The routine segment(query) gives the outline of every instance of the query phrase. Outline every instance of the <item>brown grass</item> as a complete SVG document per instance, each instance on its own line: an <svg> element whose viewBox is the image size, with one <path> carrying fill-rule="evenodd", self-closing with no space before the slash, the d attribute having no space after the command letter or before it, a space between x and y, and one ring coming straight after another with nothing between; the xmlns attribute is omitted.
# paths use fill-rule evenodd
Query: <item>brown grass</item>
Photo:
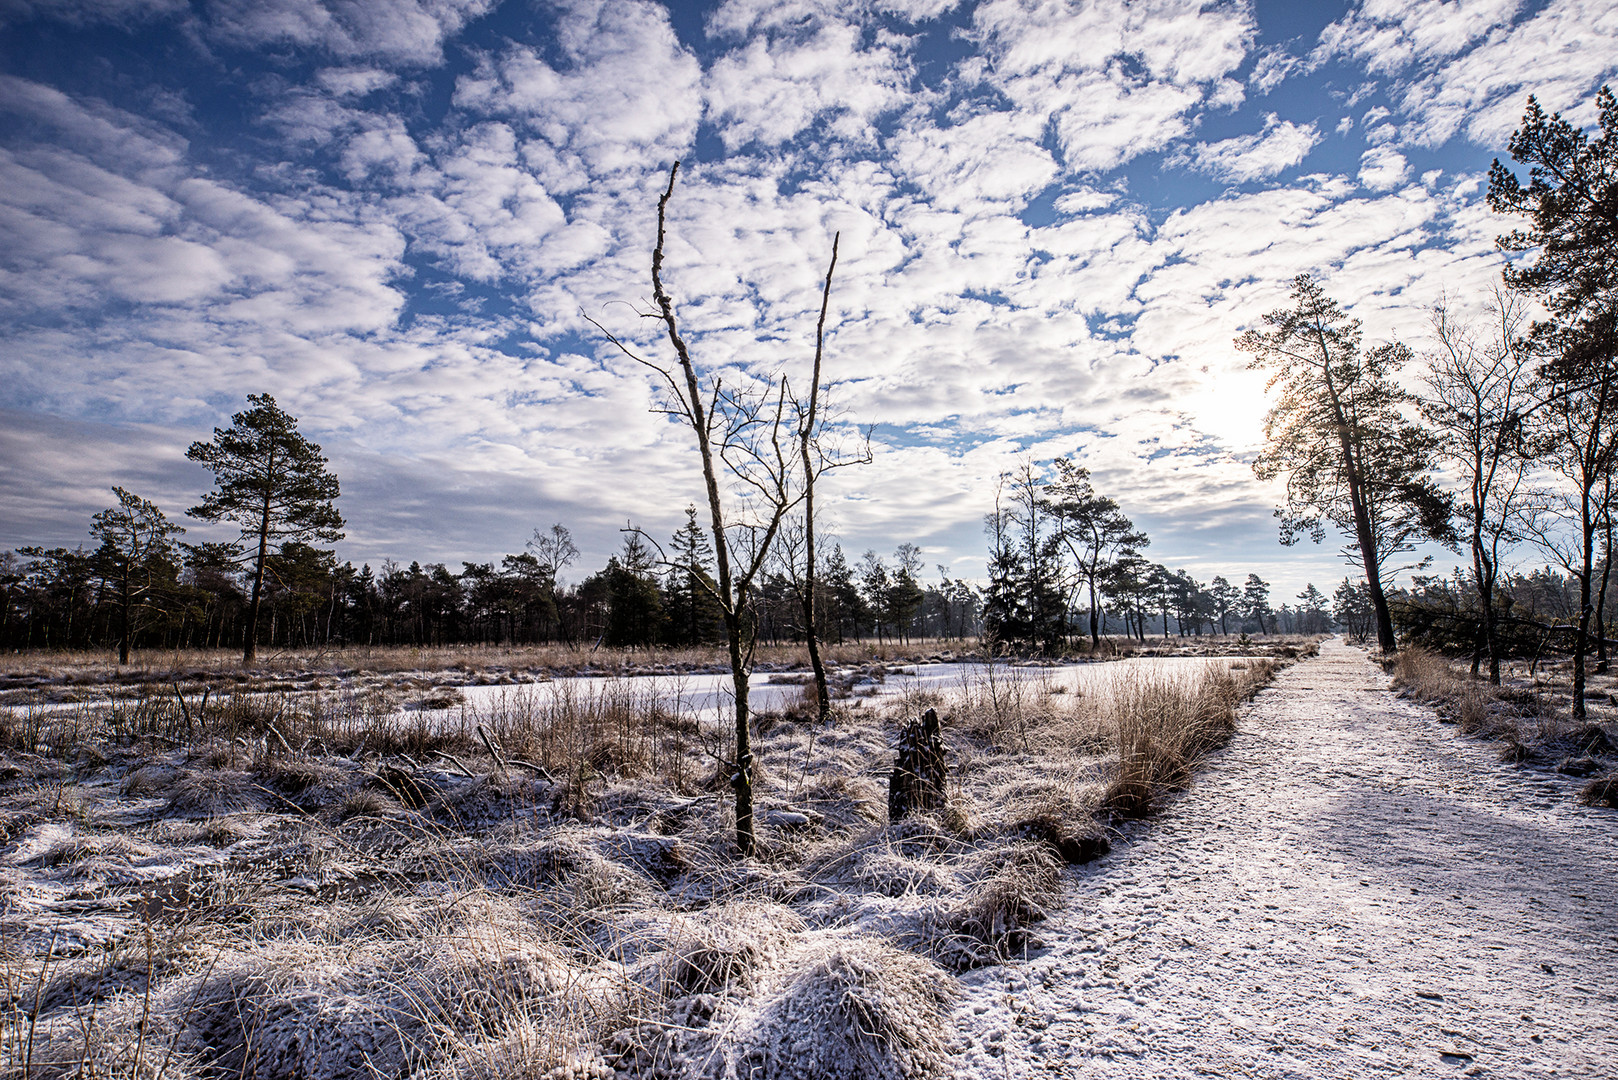
<svg viewBox="0 0 1618 1080"><path fill-rule="evenodd" d="M675 1061L790 1075L927 1075L947 1057L947 973L1020 955L1062 892L1062 866L1079 840L1097 840L1110 786L1142 754L1177 764L1148 770L1152 780L1183 784L1224 716L1271 665L1252 661L1244 671L1176 688L1142 684L1121 697L1058 692L1050 681L974 683L935 698L952 745L951 811L887 825L882 788L892 730L920 699L884 711L856 701L840 705L833 723L780 717L758 735L759 856L735 856L727 792L704 790L727 751L720 735L661 709L625 681L545 698L516 688L490 705L434 715L394 711L397 694L239 687L207 697L151 683L114 702L0 710L0 844L21 884L18 903L0 909L0 1074L334 1079L379 1071L425 1077L654 1075ZM88 926L65 960L52 926ZM1136 734L1143 697L1169 710ZM783 1040L814 1032L800 1055Z"/></svg>
<svg viewBox="0 0 1618 1080"><path fill-rule="evenodd" d="M253 667L244 669L238 651L214 649L148 650L133 652L129 665L117 665L112 651L23 651L0 654L0 685L150 683L282 679L289 685L314 682L327 687L337 678L359 674L459 673L471 682L501 681L502 676L566 675L728 670L728 656L723 646L620 648L550 644L515 646L473 645L432 647L372 646L284 649L262 654ZM821 645L823 660L832 667L872 663L909 663L940 655L975 655L978 646L953 640L921 639L906 643L853 642ZM761 670L808 668L806 647L797 644L760 644L754 656Z"/></svg>
<svg viewBox="0 0 1618 1080"><path fill-rule="evenodd" d="M1581 776L1603 769L1603 761L1618 754L1618 742L1611 714L1601 715L1599 707L1590 701L1591 719L1576 724L1567 715L1566 691L1553 680L1513 680L1498 688L1470 675L1442 656L1413 646L1402 651L1390 666L1393 684L1406 696L1432 706L1443 721L1456 724L1463 733L1501 742L1500 761L1510 763L1529 763L1554 766L1559 771Z"/></svg>
<svg viewBox="0 0 1618 1080"><path fill-rule="evenodd" d="M1185 788L1205 755L1223 746L1235 731L1238 706L1273 678L1275 663L1261 659L1236 670L1210 667L1186 682L1146 673L1117 680L1110 697L1108 717L1116 732L1117 770L1103 798L1103 806L1117 818L1144 818L1155 809L1164 793Z"/></svg>

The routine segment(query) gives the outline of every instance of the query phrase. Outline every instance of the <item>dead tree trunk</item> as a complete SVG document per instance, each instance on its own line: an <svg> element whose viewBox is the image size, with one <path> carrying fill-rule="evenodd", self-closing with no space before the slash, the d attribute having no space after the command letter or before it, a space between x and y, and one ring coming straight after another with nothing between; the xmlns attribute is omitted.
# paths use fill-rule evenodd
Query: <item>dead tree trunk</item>
<svg viewBox="0 0 1618 1080"><path fill-rule="evenodd" d="M897 749L897 759L890 780L888 807L890 823L915 813L941 812L947 806L945 761L940 721L935 710L929 707L920 719L907 724L901 729Z"/></svg>

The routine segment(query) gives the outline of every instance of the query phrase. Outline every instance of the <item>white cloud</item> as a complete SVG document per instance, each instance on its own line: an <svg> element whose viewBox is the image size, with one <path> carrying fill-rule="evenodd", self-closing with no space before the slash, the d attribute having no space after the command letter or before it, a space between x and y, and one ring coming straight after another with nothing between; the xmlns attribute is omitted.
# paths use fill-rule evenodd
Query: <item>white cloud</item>
<svg viewBox="0 0 1618 1080"><path fill-rule="evenodd" d="M1374 191L1387 191L1403 183L1410 171L1406 158L1400 153L1388 146L1378 146L1362 154L1358 178L1361 184Z"/></svg>
<svg viewBox="0 0 1618 1080"><path fill-rule="evenodd" d="M1050 153L1040 145L1041 127L1035 118L1019 113L1006 114L987 112L948 126L926 126L903 130L890 142L894 168L922 192L928 206L945 210L982 211L1020 205L1053 182L1060 172Z"/></svg>
<svg viewBox="0 0 1618 1080"><path fill-rule="evenodd" d="M1260 95L1267 95L1291 75L1302 67L1304 62L1283 50L1270 50L1261 55L1247 81Z"/></svg>
<svg viewBox="0 0 1618 1080"><path fill-rule="evenodd" d="M1499 27L1509 27L1523 5L1522 0L1366 0L1358 7L1323 31L1316 56L1340 55L1357 57L1373 73L1394 74L1413 63L1449 59Z"/></svg>
<svg viewBox="0 0 1618 1080"><path fill-rule="evenodd" d="M570 63L561 71L547 63L536 48L516 44L499 57L486 59L476 73L458 80L454 104L472 113L507 120L534 133L543 145L531 151L537 169L545 181L581 184L583 175L599 177L615 173L639 174L664 165L690 147L702 109L700 68L693 56L678 43L662 6L642 0L602 3L579 0L562 6L557 43Z"/></svg>
<svg viewBox="0 0 1618 1080"><path fill-rule="evenodd" d="M821 118L832 134L847 140L871 141L871 125L879 116L915 102L909 91L909 60L896 41L865 45L863 29L856 24L831 22L818 25L811 32L756 38L718 58L707 74L706 93L710 121L718 125L723 142L732 150L755 140L769 147L789 140Z"/></svg>
<svg viewBox="0 0 1618 1080"><path fill-rule="evenodd" d="M252 48L290 46L317 49L342 58L370 57L408 65L434 65L441 62L443 41L492 7L496 0L210 0L205 8L206 32L211 39L230 45Z"/></svg>
<svg viewBox="0 0 1618 1080"><path fill-rule="evenodd" d="M1194 0L1156 0L1138 5L1112 1L1079 5L1060 0L990 0L975 11L973 27L988 61L985 79L1019 108L1050 119L1069 170L1103 172L1188 134L1198 108L1217 98L1226 106L1235 102L1226 77L1243 63L1255 31L1249 12L1239 7L1219 5L1208 7Z"/></svg>
<svg viewBox="0 0 1618 1080"><path fill-rule="evenodd" d="M1281 120L1273 113L1266 115L1263 133L1235 137L1214 143L1197 143L1188 149L1182 159L1192 168L1225 180L1241 183L1270 178L1301 163L1322 138L1314 124L1301 125Z"/></svg>
<svg viewBox="0 0 1618 1080"><path fill-rule="evenodd" d="M1594 117L1589 104L1598 85L1618 72L1618 8L1605 0L1551 0L1538 10L1525 14L1519 0L1477 0L1470 2L1381 0L1328 29L1318 55L1348 55L1400 79L1391 92L1404 122L1398 134L1402 142L1434 147L1459 134L1482 146L1502 148L1521 117L1527 95L1536 94L1548 111L1569 110L1586 122Z"/></svg>
<svg viewBox="0 0 1618 1080"><path fill-rule="evenodd" d="M959 5L959 0L784 0L722 0L706 20L706 29L711 36L743 39L756 31L768 31L801 26L807 23L841 20L868 21L872 15L891 14L915 23L930 21Z"/></svg>
<svg viewBox="0 0 1618 1080"><path fill-rule="evenodd" d="M317 73L315 81L335 96L363 96L396 85L399 77L394 73L373 67L347 67L343 68L327 68Z"/></svg>

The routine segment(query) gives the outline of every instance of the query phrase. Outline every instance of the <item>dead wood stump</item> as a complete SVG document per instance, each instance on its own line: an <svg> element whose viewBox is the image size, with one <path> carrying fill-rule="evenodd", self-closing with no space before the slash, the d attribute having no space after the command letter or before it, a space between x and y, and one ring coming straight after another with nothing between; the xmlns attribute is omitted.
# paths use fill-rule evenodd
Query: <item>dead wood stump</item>
<svg viewBox="0 0 1618 1080"><path fill-rule="evenodd" d="M920 719L906 724L901 728L898 741L896 763L890 778L888 809L890 823L914 813L942 812L946 806L946 773L940 721L935 710L929 707Z"/></svg>

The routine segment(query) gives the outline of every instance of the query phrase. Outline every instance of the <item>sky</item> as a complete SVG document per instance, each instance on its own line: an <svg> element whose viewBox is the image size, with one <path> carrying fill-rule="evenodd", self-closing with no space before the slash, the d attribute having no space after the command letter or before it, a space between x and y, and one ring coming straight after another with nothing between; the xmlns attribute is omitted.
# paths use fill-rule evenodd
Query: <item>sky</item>
<svg viewBox="0 0 1618 1080"><path fill-rule="evenodd" d="M667 536L703 493L691 433L660 412L655 375L613 348L591 319L662 363L671 359L646 311L657 197L679 159L665 276L699 364L739 385L781 372L805 386L832 236L842 235L825 348L827 390L842 429L870 428L873 461L831 474L821 519L852 555L913 542L953 576L981 578L996 477L1021 462L1071 456L1153 538L1148 557L1197 576L1262 574L1284 601L1310 581L1327 590L1347 572L1334 543L1280 547L1272 514L1282 491L1253 477L1266 403L1264 381L1231 342L1284 302L1293 275L1311 272L1364 323L1367 343L1397 337L1421 352L1437 299L1477 313L1504 265L1494 238L1511 226L1485 207L1486 173L1520 119L1528 96L1589 126L1596 89L1618 71L1618 8L1608 0L1369 0L1363 4L1165 0L734 0L705 4L610 0L0 0L0 547L77 545L119 484L182 518L211 482L183 453L260 393L271 393L331 459L349 528L338 553L356 562L497 560L557 521L573 531L587 573L619 546L626 521ZM191 540L223 536L218 528L189 522Z"/></svg>

